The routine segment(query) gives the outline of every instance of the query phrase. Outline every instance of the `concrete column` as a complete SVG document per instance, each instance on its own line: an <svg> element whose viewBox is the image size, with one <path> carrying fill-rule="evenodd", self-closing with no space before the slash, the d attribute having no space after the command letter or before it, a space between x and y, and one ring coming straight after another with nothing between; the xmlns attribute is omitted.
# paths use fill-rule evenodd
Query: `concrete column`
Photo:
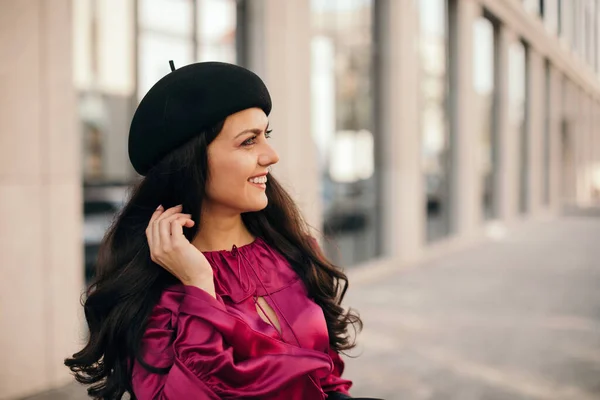
<svg viewBox="0 0 600 400"><path fill-rule="evenodd" d="M464 237L475 235L482 220L482 203L481 199L482 185L478 158L478 154L481 150L481 135L478 129L478 117L473 115L477 99L473 86L473 32L475 19L482 15L482 9L479 3L473 0L459 0L455 3L456 9L450 9L451 17L455 18L455 28L451 35L456 53L451 58L451 71L452 75L451 84L454 91L451 108L451 116L453 131L453 150L454 181L452 205L452 220L456 235Z"/></svg>
<svg viewBox="0 0 600 400"><path fill-rule="evenodd" d="M510 46L518 40L514 33L501 24L499 28L499 62L500 76L498 88L499 94L498 142L499 152L498 180L499 184L499 219L507 221L514 219L518 211L518 185L519 173L518 169L519 157L519 146L518 128L511 119L510 79L509 68Z"/></svg>
<svg viewBox="0 0 600 400"><path fill-rule="evenodd" d="M549 115L550 121L549 129L550 151L550 202L549 206L552 211L557 211L561 201L560 193L561 185L561 169L562 165L561 150L561 127L564 111L562 105L563 88L562 85L562 74L556 69L552 67L550 82L551 88L550 90L551 94Z"/></svg>
<svg viewBox="0 0 600 400"><path fill-rule="evenodd" d="M585 123L586 125L584 142L585 144L584 148L585 154L585 183L586 187L585 194L586 198L585 199L586 203L590 203L593 199L593 172L594 168L593 149L593 135L595 127L593 123L594 109L594 101L590 93L585 92L586 103L585 114Z"/></svg>
<svg viewBox="0 0 600 400"><path fill-rule="evenodd" d="M562 198L564 202L571 203L577 201L578 183L577 169L578 161L578 127L579 117L577 113L579 106L575 85L568 79L565 85L564 114L566 121L566 127L565 132L567 136L566 148L562 150L563 155L562 168Z"/></svg>
<svg viewBox="0 0 600 400"><path fill-rule="evenodd" d="M270 120L274 132L272 141L281 158L280 163L274 167L274 173L284 185L300 206L306 218L311 225L320 229L322 219L321 214L320 181L316 147L311 135L311 127L310 98L311 94L310 59L311 24L310 13L310 2L302 0L259 0L249 2L249 55L248 66L265 80L273 99L273 108Z"/></svg>
<svg viewBox="0 0 600 400"><path fill-rule="evenodd" d="M594 120L593 124L594 128L593 133L593 147L594 169L595 202L597 203L600 202L600 132L597 127L600 127L600 96L596 98L594 112Z"/></svg>
<svg viewBox="0 0 600 400"><path fill-rule="evenodd" d="M585 203L586 197L585 156L585 140L586 125L584 120L585 116L585 99L583 91L578 87L573 85L573 95L575 99L574 104L574 108L572 112L574 124L573 135L576 184L575 201L579 204Z"/></svg>
<svg viewBox="0 0 600 400"><path fill-rule="evenodd" d="M589 155L590 145L589 141L590 125L589 121L590 115L590 100L586 90L581 90L581 99L582 103L580 116L582 125L580 134L581 138L580 149L581 163L580 168L581 180L581 193L580 200L584 205L590 202L590 159Z"/></svg>
<svg viewBox="0 0 600 400"><path fill-rule="evenodd" d="M80 144L77 132L71 54L71 2L67 0L4 0L0 14L0 182L0 352L0 380L1 396L8 398L18 397L63 384L72 379L62 361L77 349L79 338L80 293L83 287L83 273L81 221Z"/></svg>
<svg viewBox="0 0 600 400"><path fill-rule="evenodd" d="M380 51L381 110L380 131L385 151L383 166L384 197L386 204L385 243L384 250L397 261L404 262L411 262L417 259L422 251L425 241L426 212L421 157L420 104L414 100L420 98L419 74L420 68L418 46L418 10L414 2L401 2L389 0L383 3L382 18L382 47Z"/></svg>
<svg viewBox="0 0 600 400"><path fill-rule="evenodd" d="M600 127L600 101L597 97L594 102L593 115L593 122L592 122L594 129L592 129L592 148L593 170L593 175L592 175L594 190L594 202L600 202L600 133L597 128Z"/></svg>
<svg viewBox="0 0 600 400"><path fill-rule="evenodd" d="M545 81L544 63L540 54L536 52L534 48L529 48L529 61L528 65L529 71L529 79L527 84L529 85L529 120L527 125L528 151L528 168L527 183L528 209L530 214L535 214L539 209L542 202L543 188L544 146L543 136L544 134L544 107Z"/></svg>

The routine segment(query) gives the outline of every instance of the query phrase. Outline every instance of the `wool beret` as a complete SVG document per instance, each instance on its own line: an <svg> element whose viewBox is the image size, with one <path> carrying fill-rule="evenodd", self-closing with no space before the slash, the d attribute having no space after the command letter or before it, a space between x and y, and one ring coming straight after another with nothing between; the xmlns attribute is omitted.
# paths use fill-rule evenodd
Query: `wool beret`
<svg viewBox="0 0 600 400"><path fill-rule="evenodd" d="M142 99L135 112L130 127L128 145L129 157L134 169L143 176L167 154L207 128L223 120L228 116L245 109L256 107L261 108L268 116L272 107L270 95L264 83L255 73L237 65L219 62L201 62L185 66L174 70L157 82Z"/></svg>

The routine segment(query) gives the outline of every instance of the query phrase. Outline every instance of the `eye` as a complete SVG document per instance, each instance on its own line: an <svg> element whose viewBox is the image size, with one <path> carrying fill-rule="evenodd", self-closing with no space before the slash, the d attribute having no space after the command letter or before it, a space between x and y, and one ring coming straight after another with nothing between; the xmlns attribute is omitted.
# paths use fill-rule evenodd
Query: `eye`
<svg viewBox="0 0 600 400"><path fill-rule="evenodd" d="M255 135L242 142L241 146L249 146L255 144L255 141L257 137L256 135Z"/></svg>
<svg viewBox="0 0 600 400"><path fill-rule="evenodd" d="M267 139L271 137L271 135L272 129L265 131L265 138L267 138Z"/></svg>

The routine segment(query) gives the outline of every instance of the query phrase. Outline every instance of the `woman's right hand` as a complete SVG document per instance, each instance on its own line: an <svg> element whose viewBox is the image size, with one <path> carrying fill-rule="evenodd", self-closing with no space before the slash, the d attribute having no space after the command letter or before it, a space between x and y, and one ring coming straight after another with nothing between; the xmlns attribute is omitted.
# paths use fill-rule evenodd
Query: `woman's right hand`
<svg viewBox="0 0 600 400"><path fill-rule="evenodd" d="M208 261L201 251L191 244L183 233L183 227L192 227L195 222L191 219L191 215L181 213L183 207L180 205L166 210L161 206L154 212L146 230L146 234L150 250L151 260L161 266L186 285L198 286L206 290L214 292L213 271Z"/></svg>

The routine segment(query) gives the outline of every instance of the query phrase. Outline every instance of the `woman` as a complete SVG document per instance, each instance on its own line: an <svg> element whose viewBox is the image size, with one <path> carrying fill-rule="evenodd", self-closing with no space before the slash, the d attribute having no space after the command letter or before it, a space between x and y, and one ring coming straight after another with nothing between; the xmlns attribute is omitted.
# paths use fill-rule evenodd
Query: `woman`
<svg viewBox="0 0 600 400"><path fill-rule="evenodd" d="M129 137L129 154L133 167L144 177L134 189L130 199L105 236L98 259L96 278L88 290L84 307L90 334L86 347L65 361L80 383L89 384L88 395L101 399L119 399L126 392L138 399L330 399L348 398L352 382L341 377L345 365L338 353L355 347L348 335L349 325L356 324L362 329L361 318L339 306L349 285L344 273L325 259L291 199L269 172L279 158L267 140L271 99L263 82L254 73L235 65L214 62L194 64L175 70L159 81L142 100L132 121Z"/></svg>

